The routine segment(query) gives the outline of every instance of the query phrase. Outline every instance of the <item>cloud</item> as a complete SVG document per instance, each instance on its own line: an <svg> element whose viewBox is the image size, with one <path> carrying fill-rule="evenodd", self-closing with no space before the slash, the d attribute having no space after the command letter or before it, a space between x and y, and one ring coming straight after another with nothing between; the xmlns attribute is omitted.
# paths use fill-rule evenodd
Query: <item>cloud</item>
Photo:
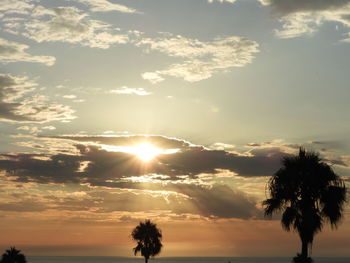
<svg viewBox="0 0 350 263"><path fill-rule="evenodd" d="M32 62L41 63L45 64L49 66L53 65L55 62L55 58L51 56L34 56L29 54L24 51L29 48L29 46L15 42L0 38L0 60L2 63L17 62Z"/></svg>
<svg viewBox="0 0 350 263"><path fill-rule="evenodd" d="M0 74L0 121L12 122L37 123L42 123L52 121L68 121L75 118L73 115L74 111L70 107L60 104L56 104L49 101L48 97L39 94L28 96L28 94L34 91L37 84L25 77L17 77L5 74Z"/></svg>
<svg viewBox="0 0 350 263"><path fill-rule="evenodd" d="M263 5L269 7L272 13L282 24L282 29L275 30L277 38L293 38L305 35L310 35L318 31L321 26L326 22L334 22L342 24L345 28L350 29L350 0L335 0L331 1L327 0L306 0L302 1L292 0L257 0ZM341 40L344 42L350 42L350 32L348 32L345 39ZM237 1L226 0L226 2L233 3ZM225 0L216 0L220 2L225 2ZM214 2L214 0L208 0L208 2Z"/></svg>
<svg viewBox="0 0 350 263"><path fill-rule="evenodd" d="M63 140L69 140L73 142L77 142L88 143L90 142L98 144L105 144L113 146L128 146L140 144L146 142L155 146L162 149L183 148L187 148L197 146L185 140L178 139L178 138L156 135L67 135L65 136L42 137L40 138Z"/></svg>
<svg viewBox="0 0 350 263"><path fill-rule="evenodd" d="M77 149L75 154L73 150L68 154L57 154L43 153L47 158L23 154L5 157L9 159L0 164L0 168L10 171L14 169L13 174L21 181L31 181L43 183L54 182L69 182L74 181L98 186L119 187L129 183L127 178L143 176L152 174L167 175L162 180L193 183L197 185L198 181L187 181L187 179L198 179L200 174L216 174L223 170L227 170L244 177L269 176L278 169L282 157L288 155L277 148L251 150L249 155L231 153L224 150L212 150L199 146L188 145L185 141L175 140L165 137L156 136L149 138L147 142L159 140L158 147L162 144L162 149L172 149L176 147L180 150L170 154L160 154L146 165L133 154L126 152L105 150L105 144L121 146L125 144L141 141L142 136L130 136L110 137L106 136L96 137L71 137L59 137L38 137L44 141L30 144L35 149L42 150L54 148L45 146L45 140L54 140L56 144L62 145L62 142L68 142ZM82 162L88 163L83 172L78 172ZM146 137L142 137L144 142ZM36 171L36 167L41 169Z"/></svg>
<svg viewBox="0 0 350 263"><path fill-rule="evenodd" d="M89 7L90 5L90 10L94 12L103 12L116 11L124 13L141 13L136 10L132 8L128 7L124 5L112 3L106 0L74 0L88 5Z"/></svg>
<svg viewBox="0 0 350 263"><path fill-rule="evenodd" d="M48 207L40 203L36 202L33 200L20 200L22 201L12 202L0 203L0 211L13 212L41 212L45 211Z"/></svg>
<svg viewBox="0 0 350 263"><path fill-rule="evenodd" d="M174 36L168 34L157 38L143 38L135 45L145 48L146 52L157 51L172 57L180 58L183 62L172 64L166 69L143 73L142 77L154 83L160 82L164 80L164 76L171 76L184 79L185 81L194 82L210 78L216 73L225 71L235 67L242 67L250 63L254 58L253 54L259 52L257 42L241 37L234 36L217 38L210 42L203 42L196 39L192 39L181 36Z"/></svg>
<svg viewBox="0 0 350 263"><path fill-rule="evenodd" d="M276 35L281 38L292 38L310 34L318 31L319 27L326 22L336 22L341 24L346 28L350 28L350 0L337 0L333 1L323 0L307 0L303 1L283 0L260 0L261 3L270 7L272 11L279 19L283 24L281 30L276 30ZM349 38L347 38L342 41L350 41ZM348 33L349 37L350 33Z"/></svg>
<svg viewBox="0 0 350 263"><path fill-rule="evenodd" d="M142 73L141 76L144 79L149 81L153 84L156 84L161 82L165 80L162 76L160 76L159 72L144 72L146 73Z"/></svg>
<svg viewBox="0 0 350 263"><path fill-rule="evenodd" d="M32 140L22 145L36 149L36 154L20 153L4 154L0 156L0 169L5 175L0 180L8 180L12 185L61 184L69 184L70 188L66 190L78 189L79 194L66 195L61 192L47 194L35 202L41 205L32 209L51 209L73 211L89 210L95 213L103 213L155 211L155 214L164 213L178 215L196 215L208 218L261 218L261 211L257 208L267 178L279 169L283 157L298 151L295 145L277 141L247 144L248 152L234 152L228 150L234 146L222 143L212 144L214 149L192 144L186 141L170 137L137 135L133 136L80 136L72 135L61 137L53 137L31 136ZM105 145L114 146L134 145L147 141L163 149L180 149L172 154L161 154L145 164L134 155L127 152L106 150ZM342 165L350 159L347 155L340 158L326 158L331 162ZM19 211L24 208L18 205L11 199L3 203L14 203L13 207ZM9 206L0 206L0 209L9 209ZM30 196L23 200L34 200ZM29 203L27 210L31 209Z"/></svg>
<svg viewBox="0 0 350 263"><path fill-rule="evenodd" d="M0 193L0 211L15 212L42 212L50 210L78 212L87 211L109 217L117 213L124 217L126 213L138 213L148 211L164 218L176 215L197 215L204 217L216 219L219 218L243 218L245 219L255 217L260 214L256 206L256 200L255 200L239 190L220 184L214 184L210 186L162 184L153 184L147 189L142 188L138 185L132 189L113 189L89 188L85 186L70 185L69 189L66 188L61 190L51 187L44 189L35 184L17 189L7 187L8 182L2 181L6 188L7 194Z"/></svg>
<svg viewBox="0 0 350 263"><path fill-rule="evenodd" d="M0 10L5 14L28 14L28 11L34 7L33 3L29 0L3 0L1 1Z"/></svg>
<svg viewBox="0 0 350 263"><path fill-rule="evenodd" d="M52 130L50 131L57 129L53 126L45 126L41 127L35 126L20 126L16 128L17 130L26 131L30 133L31 134L35 134L35 135L39 133L44 131L45 130Z"/></svg>
<svg viewBox="0 0 350 263"><path fill-rule="evenodd" d="M70 185L69 189L62 191L68 191L75 188L81 189L79 195L66 195L61 191L49 191L50 195L44 192L32 193L36 200L21 191L23 203L26 203L25 211L37 211L37 209L48 209L77 211L88 210L98 213L109 213L125 211L131 212L152 211L167 211L178 215L191 214L212 218L250 218L259 216L259 211L256 207L257 200L238 190L227 185L209 182L204 184L200 179L191 179L186 176L181 176L178 180L169 176L161 175L142 176L146 171L131 156L124 153L113 153L100 150L94 147L87 147L80 145L80 155L74 155L58 154L50 156L42 154L10 154L1 156L0 165L0 170L6 170L7 179L14 181L18 184L22 183L36 186L35 183L52 185L56 183ZM17 196L16 201L6 199L3 208L0 203L0 210L23 211L24 207L18 205L21 198ZM84 169L80 169L81 162L86 162ZM153 180L147 181L143 180L148 177ZM5 203L14 204L12 206Z"/></svg>
<svg viewBox="0 0 350 263"><path fill-rule="evenodd" d="M63 95L63 98L70 99L75 99L78 97L75 95L71 94L69 95Z"/></svg>
<svg viewBox="0 0 350 263"><path fill-rule="evenodd" d="M114 89L109 91L109 93L116 94L134 95L144 96L152 94L152 93L147 91L142 88L131 88L124 86L118 89Z"/></svg>
<svg viewBox="0 0 350 263"><path fill-rule="evenodd" d="M120 29L116 28L111 25L98 20L90 19L87 14L75 7L60 7L49 9L39 6L32 11L30 18L29 16L23 21L10 20L4 23L4 26L7 31L25 36L38 42L61 42L77 44L94 48L98 48L105 49L114 44L124 44L128 42L129 38L128 34L121 33Z"/></svg>

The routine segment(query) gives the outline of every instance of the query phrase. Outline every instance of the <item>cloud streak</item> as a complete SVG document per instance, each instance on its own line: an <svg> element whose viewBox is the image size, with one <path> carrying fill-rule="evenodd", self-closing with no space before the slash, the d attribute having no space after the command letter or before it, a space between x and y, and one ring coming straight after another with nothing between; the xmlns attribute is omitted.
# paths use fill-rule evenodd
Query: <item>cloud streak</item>
<svg viewBox="0 0 350 263"><path fill-rule="evenodd" d="M144 38L135 45L145 48L145 52L157 51L172 57L180 58L183 62L172 64L166 69L143 73L141 77L153 83L157 83L163 81L165 76L170 76L183 79L189 82L195 82L207 79L213 76L213 74L231 69L235 67L242 67L252 62L255 53L259 52L258 43L254 41L241 37L234 36L217 38L210 42L205 42L181 36L174 36L167 34L165 36L156 38Z"/></svg>

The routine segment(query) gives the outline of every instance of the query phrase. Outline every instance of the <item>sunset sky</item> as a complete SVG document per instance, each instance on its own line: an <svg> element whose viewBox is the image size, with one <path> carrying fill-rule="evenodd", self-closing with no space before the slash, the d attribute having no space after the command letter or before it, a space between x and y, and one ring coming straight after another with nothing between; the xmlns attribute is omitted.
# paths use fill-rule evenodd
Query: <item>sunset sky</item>
<svg viewBox="0 0 350 263"><path fill-rule="evenodd" d="M164 235L162 256L294 256L300 246L297 234L283 232L278 216L270 220L264 218L261 203L267 196L265 192L268 179L280 166L281 157L297 153L299 146L319 152L321 156L337 173L350 183L350 0L81 0L0 0L0 250L14 245L29 255L133 256L130 233L140 220L151 219L162 229ZM342 224L333 232L328 226L316 237L312 256L350 256L350 210L347 206Z"/></svg>

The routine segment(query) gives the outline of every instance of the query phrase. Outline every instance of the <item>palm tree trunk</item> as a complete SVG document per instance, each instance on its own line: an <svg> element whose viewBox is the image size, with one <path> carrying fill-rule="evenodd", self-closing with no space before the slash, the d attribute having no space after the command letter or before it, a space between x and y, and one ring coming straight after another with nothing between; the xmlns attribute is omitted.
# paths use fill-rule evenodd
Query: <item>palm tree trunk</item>
<svg viewBox="0 0 350 263"><path fill-rule="evenodd" d="M302 248L301 255L303 259L307 259L308 257L308 242L304 240L302 240Z"/></svg>
<svg viewBox="0 0 350 263"><path fill-rule="evenodd" d="M145 263L148 263L148 259L149 258L145 257Z"/></svg>

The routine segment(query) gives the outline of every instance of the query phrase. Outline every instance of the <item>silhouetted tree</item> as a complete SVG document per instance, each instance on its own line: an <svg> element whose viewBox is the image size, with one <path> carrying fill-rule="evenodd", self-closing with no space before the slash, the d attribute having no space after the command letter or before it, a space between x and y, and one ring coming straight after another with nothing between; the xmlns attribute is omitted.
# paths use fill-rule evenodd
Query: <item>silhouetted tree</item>
<svg viewBox="0 0 350 263"><path fill-rule="evenodd" d="M346 188L342 179L333 171L331 167L320 159L318 154L312 152L308 152L301 148L298 155L284 158L282 162L283 166L270 178L268 186L270 198L263 202L265 210L265 216L271 216L274 212L283 211L281 222L283 228L287 231L294 230L298 232L302 244L301 253L296 256L293 260L294 262L307 263L313 261L308 255L308 250L313 242L314 235L321 231L324 223L329 222L332 227L336 227L342 217L343 207L346 201Z"/></svg>
<svg viewBox="0 0 350 263"><path fill-rule="evenodd" d="M161 242L162 236L161 230L157 228L156 224L153 223L149 220L145 220L144 222L140 222L138 226L136 226L131 235L133 240L137 241L137 246L133 250L135 255L140 252L145 259L145 263L147 263L149 258L155 256L160 253L162 246Z"/></svg>
<svg viewBox="0 0 350 263"><path fill-rule="evenodd" d="M14 247L9 248L11 249L6 250L6 251L2 256L1 263L25 263L27 262L25 256L19 252L22 252Z"/></svg>

